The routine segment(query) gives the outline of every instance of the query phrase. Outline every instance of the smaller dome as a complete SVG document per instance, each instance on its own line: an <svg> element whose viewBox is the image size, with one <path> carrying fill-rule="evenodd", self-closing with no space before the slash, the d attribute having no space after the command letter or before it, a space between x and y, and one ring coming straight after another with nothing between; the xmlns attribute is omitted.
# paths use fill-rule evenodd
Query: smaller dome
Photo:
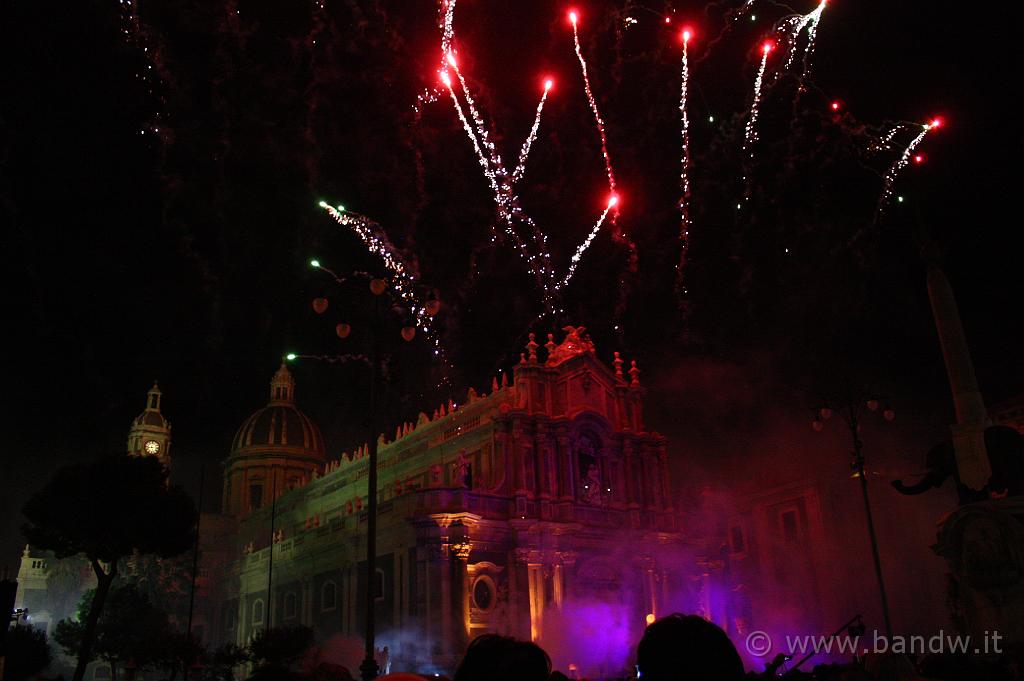
<svg viewBox="0 0 1024 681"><path fill-rule="evenodd" d="M170 430L170 423L163 415L160 410L162 397L162 394L155 380L152 387L148 392L146 406L145 410L132 420L132 428L141 427L149 427L144 429L149 430L154 428L165 430Z"/></svg>

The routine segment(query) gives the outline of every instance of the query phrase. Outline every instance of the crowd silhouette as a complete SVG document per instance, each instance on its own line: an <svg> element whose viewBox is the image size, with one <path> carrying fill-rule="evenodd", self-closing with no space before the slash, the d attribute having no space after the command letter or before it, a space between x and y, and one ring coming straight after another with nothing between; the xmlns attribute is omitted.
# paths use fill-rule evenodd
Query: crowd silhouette
<svg viewBox="0 0 1024 681"><path fill-rule="evenodd" d="M642 681L738 681L744 678L744 669L737 650L723 630L714 624L694 615L671 614L648 625L636 651L636 677ZM485 634L474 639L469 645L451 681L568 681L569 677L561 671L553 670L550 657L542 648L534 643L496 634ZM398 673L380 677L378 681L422 681L427 678L407 673Z"/></svg>

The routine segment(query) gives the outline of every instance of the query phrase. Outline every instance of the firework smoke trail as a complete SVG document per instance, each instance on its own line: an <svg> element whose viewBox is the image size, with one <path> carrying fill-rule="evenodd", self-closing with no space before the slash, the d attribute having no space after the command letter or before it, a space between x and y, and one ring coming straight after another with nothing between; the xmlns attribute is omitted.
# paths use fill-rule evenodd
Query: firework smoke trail
<svg viewBox="0 0 1024 681"><path fill-rule="evenodd" d="M938 117L922 126L922 130L914 137L898 158L890 167L884 176L882 192L877 205L874 219L876 223L882 218L892 196L894 184L899 174L908 164L914 150L924 139L930 131L941 126L942 122Z"/></svg>
<svg viewBox="0 0 1024 681"><path fill-rule="evenodd" d="M576 250L571 259L571 263L564 279L559 286L564 288L570 281L573 276L582 256L596 236L611 210L618 204L618 198L613 195L609 200L605 209L586 238Z"/></svg>
<svg viewBox="0 0 1024 681"><path fill-rule="evenodd" d="M348 227L358 236L369 252L380 257L384 264L391 274L390 283L402 302L411 312L417 326L430 341L433 347L433 353L445 366L449 366L439 336L434 330L432 318L425 305L416 294L415 288L418 284L418 275L414 267L407 265L380 225L372 220L362 215L346 211L343 207L334 207L322 201L318 204L340 225ZM316 268L325 270L337 279L339 278L314 260L311 264Z"/></svg>
<svg viewBox="0 0 1024 681"><path fill-rule="evenodd" d="M543 108L549 91L552 86L553 82L549 79L545 81L543 93L536 110L535 118L529 134L523 144L518 160L517 164L513 171L512 178L512 183L515 184L521 180L525 172L525 166L531 147L537 136L541 119Z"/></svg>
<svg viewBox="0 0 1024 681"><path fill-rule="evenodd" d="M679 202L680 218L680 256L677 275L681 285L689 241L690 216L689 209L690 186L689 179L690 151L689 138L689 122L687 104L689 77L688 44L692 36L691 29L684 29L682 33L682 53L680 99L679 105L681 129L681 157L680 186L681 194Z"/></svg>
<svg viewBox="0 0 1024 681"><path fill-rule="evenodd" d="M576 11L571 11L569 17L573 30L574 46L576 55L580 65L584 83L585 92L596 123L600 138L602 151L610 190L614 195L616 191L616 184L613 170L607 147L607 141L604 122L601 116L590 85L586 61L583 55L577 29L578 17Z"/></svg>
<svg viewBox="0 0 1024 681"><path fill-rule="evenodd" d="M119 0L122 28L126 43L139 51L144 62L142 70L135 73L135 77L145 85L147 92L156 102L156 108L146 128L140 130L139 134L144 135L149 134L155 136L162 142L167 142L167 132L163 125L166 101L162 91L170 79L156 49L151 44L148 33L138 13L138 0Z"/></svg>
<svg viewBox="0 0 1024 681"><path fill-rule="evenodd" d="M303 136L311 149L316 149L319 145L316 132L316 116L319 109L321 88L320 63L318 56L318 40L325 30L327 25L325 0L311 0L310 28L306 38L306 46L309 56L309 69L310 75L306 98L306 110L305 125ZM305 160L308 182L311 188L318 184L319 174L319 169L315 154L306 153Z"/></svg>

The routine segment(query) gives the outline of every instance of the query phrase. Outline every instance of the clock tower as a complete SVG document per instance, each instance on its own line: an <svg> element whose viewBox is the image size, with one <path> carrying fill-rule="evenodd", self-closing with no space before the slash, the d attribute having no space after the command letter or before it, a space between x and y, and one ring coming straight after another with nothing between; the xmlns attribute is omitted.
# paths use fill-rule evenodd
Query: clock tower
<svg viewBox="0 0 1024 681"><path fill-rule="evenodd" d="M145 410L132 421L129 432L127 447L129 455L136 456L156 456L166 468L170 467L171 426L168 420L160 413L162 394L155 381L148 393Z"/></svg>

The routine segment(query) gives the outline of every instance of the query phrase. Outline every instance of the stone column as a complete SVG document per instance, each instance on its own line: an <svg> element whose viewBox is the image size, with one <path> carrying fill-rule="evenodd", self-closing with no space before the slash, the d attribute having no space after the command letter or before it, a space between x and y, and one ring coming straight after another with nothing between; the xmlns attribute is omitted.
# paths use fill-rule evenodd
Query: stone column
<svg viewBox="0 0 1024 681"><path fill-rule="evenodd" d="M472 546L471 542L467 540L462 543L452 545L452 550L455 555L453 562L454 574L453 584L454 596L453 608L459 615L457 623L453 621L454 629L456 650L464 650L468 644L470 633L470 586L468 576L468 561Z"/></svg>
<svg viewBox="0 0 1024 681"><path fill-rule="evenodd" d="M528 563L530 615L531 641L538 642L542 635L542 625L545 601L543 569L543 564L536 562Z"/></svg>

